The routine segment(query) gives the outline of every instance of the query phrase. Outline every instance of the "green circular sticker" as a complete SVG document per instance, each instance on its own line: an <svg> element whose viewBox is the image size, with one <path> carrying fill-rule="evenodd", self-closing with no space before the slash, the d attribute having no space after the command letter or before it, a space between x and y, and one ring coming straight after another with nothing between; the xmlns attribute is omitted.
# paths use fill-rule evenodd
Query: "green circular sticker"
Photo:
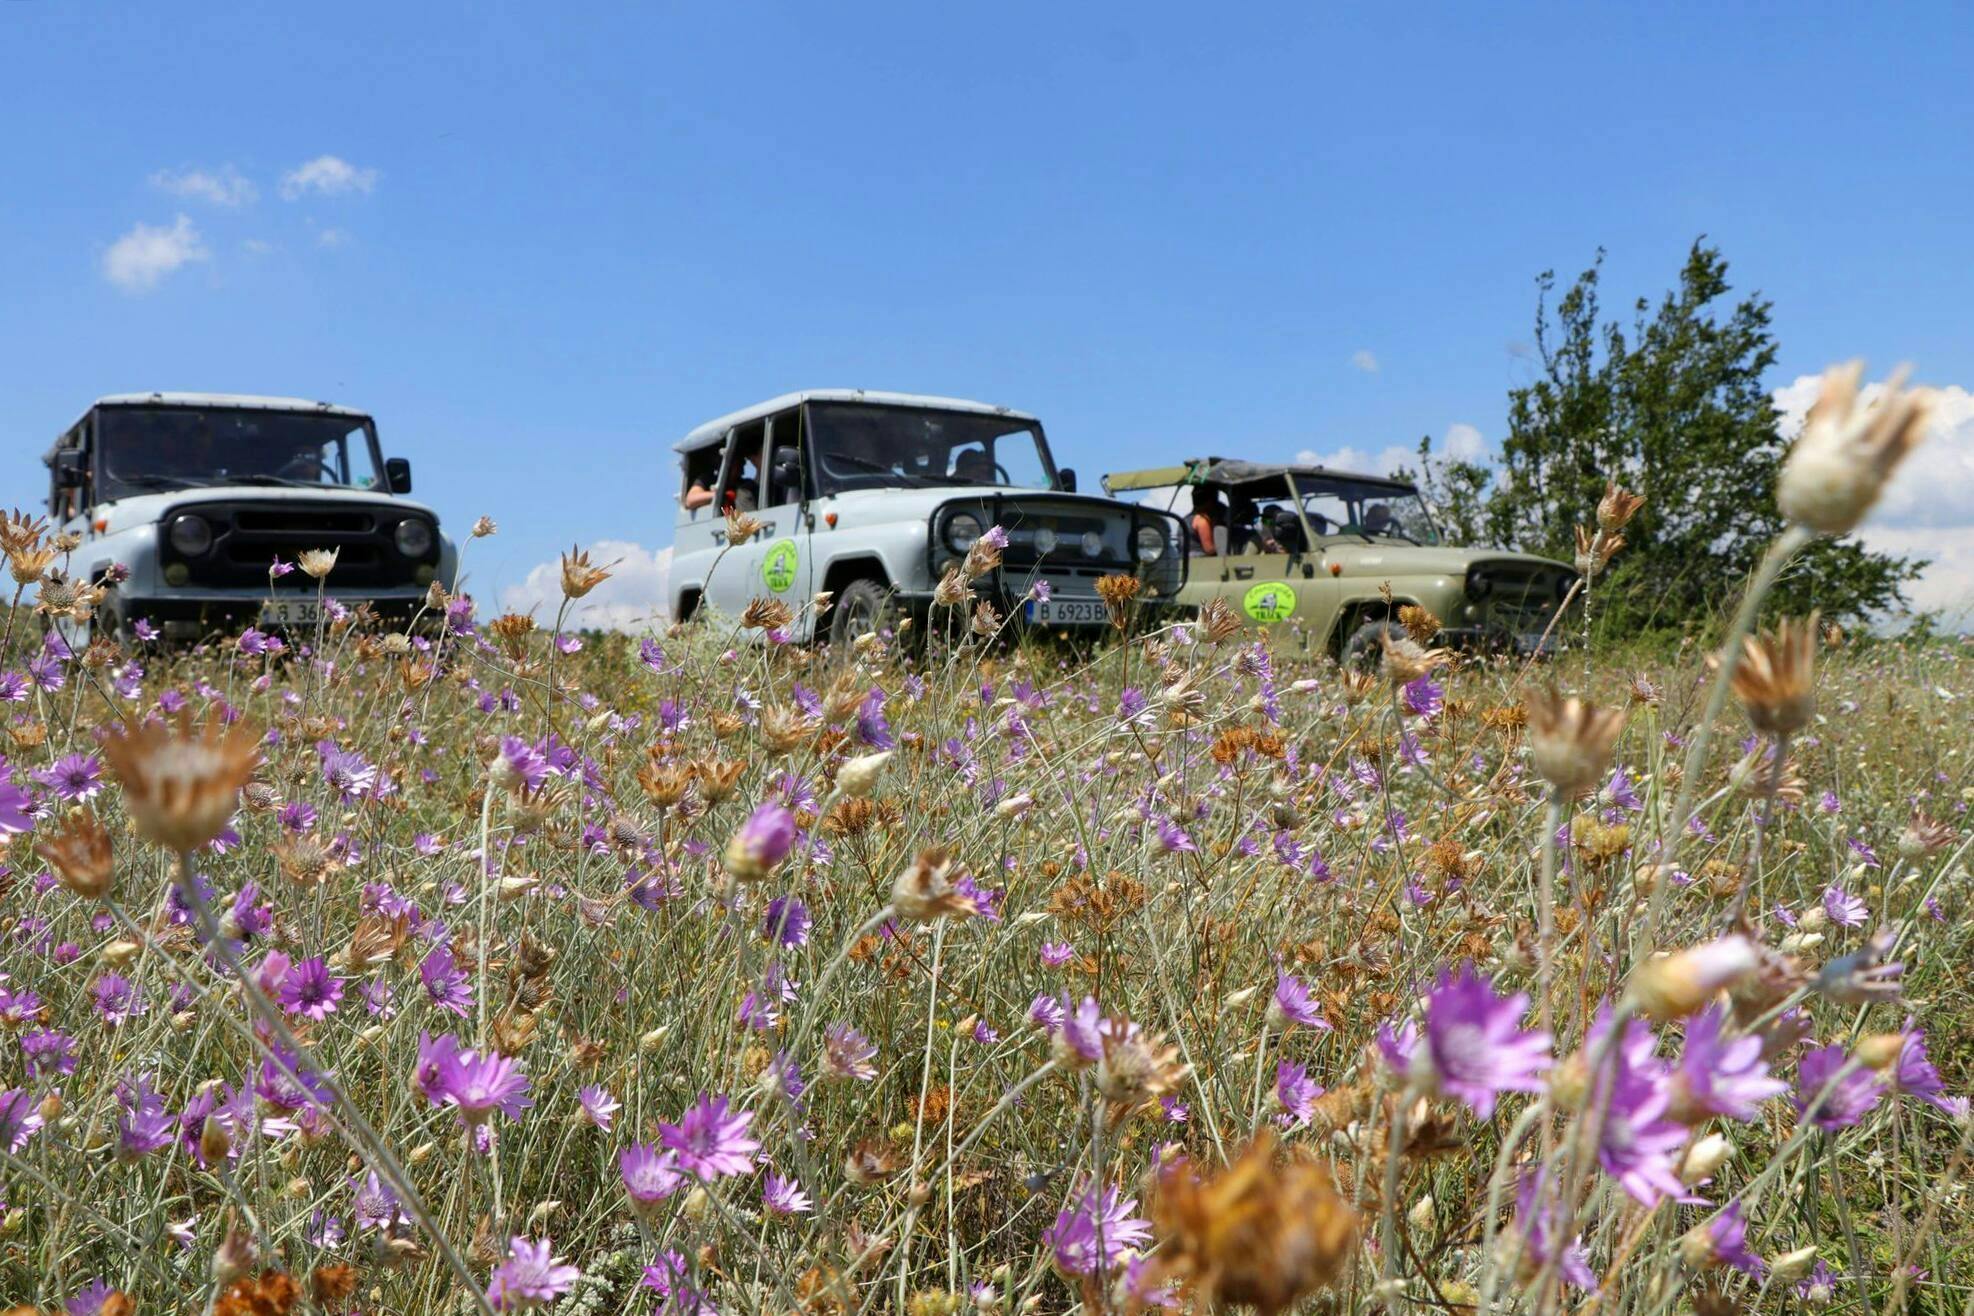
<svg viewBox="0 0 1974 1316"><path fill-rule="evenodd" d="M769 589L777 593L787 591L795 582L798 564L798 551L793 540L783 539L770 545L761 565L761 577Z"/></svg>
<svg viewBox="0 0 1974 1316"><path fill-rule="evenodd" d="M1278 581L1253 585L1246 593L1243 600L1243 609L1250 618L1263 623L1281 622L1291 616L1295 609L1295 594L1291 587Z"/></svg>

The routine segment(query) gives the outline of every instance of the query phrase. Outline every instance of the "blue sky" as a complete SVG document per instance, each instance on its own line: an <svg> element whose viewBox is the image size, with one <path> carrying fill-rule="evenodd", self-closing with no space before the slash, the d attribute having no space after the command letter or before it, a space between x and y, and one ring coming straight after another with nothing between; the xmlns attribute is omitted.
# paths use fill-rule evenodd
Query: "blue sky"
<svg viewBox="0 0 1974 1316"><path fill-rule="evenodd" d="M562 546L610 541L626 559L625 607L650 587L673 522L671 441L699 420L788 388L846 385L977 396L1041 413L1062 460L1086 475L1201 451L1379 456L1424 434L1498 440L1508 388L1527 377L1535 273L1573 274L1606 246L1608 305L1664 290L1697 234L1723 245L1738 285L1775 299L1779 389L1839 358L1913 362L1929 383L1974 383L1974 270L1968 259L1974 30L1953 7L1510 6L1343 10L1317 6L761 5L84 6L28 0L0 6L0 78L9 126L0 154L0 407L9 503L40 497L45 444L98 393L175 388L298 394L365 406L455 530L484 511L503 527L468 563L482 597L515 591ZM1953 603L1974 575L1973 402L1881 536L1945 558L1924 600Z"/></svg>

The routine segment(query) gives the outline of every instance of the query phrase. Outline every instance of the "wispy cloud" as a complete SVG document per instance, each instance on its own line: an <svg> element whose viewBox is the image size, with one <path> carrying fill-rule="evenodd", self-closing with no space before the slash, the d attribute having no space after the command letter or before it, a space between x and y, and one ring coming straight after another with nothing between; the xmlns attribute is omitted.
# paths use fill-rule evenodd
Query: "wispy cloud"
<svg viewBox="0 0 1974 1316"><path fill-rule="evenodd" d="M572 628L593 628L640 632L664 623L669 617L668 585L673 549L670 545L653 550L634 542L605 539L586 546L592 561L611 565L612 577L573 605L565 626ZM544 625L551 623L562 600L559 557L532 567L521 584L504 589L500 603L505 610L535 614Z"/></svg>
<svg viewBox="0 0 1974 1316"><path fill-rule="evenodd" d="M216 170L190 169L179 171L161 170L151 175L152 185L181 198L202 201L219 207L234 208L250 204L258 198L258 188L228 163Z"/></svg>
<svg viewBox="0 0 1974 1316"><path fill-rule="evenodd" d="M189 263L208 260L210 253L189 217L180 213L170 227L136 224L105 251L102 260L102 274L112 284L127 293L140 294L152 290L166 277Z"/></svg>
<svg viewBox="0 0 1974 1316"><path fill-rule="evenodd" d="M346 229L332 227L321 230L318 234L316 240L319 246L327 248L337 248L347 245L350 240L350 235Z"/></svg>
<svg viewBox="0 0 1974 1316"><path fill-rule="evenodd" d="M1350 356L1350 364L1356 369L1364 373L1375 374L1380 370L1380 362L1376 355L1368 349L1359 349Z"/></svg>
<svg viewBox="0 0 1974 1316"><path fill-rule="evenodd" d="M307 195L335 196L350 193L369 193L374 189L379 173L375 168L360 168L337 156L325 154L310 160L285 174L280 182L280 193L284 199L295 200Z"/></svg>

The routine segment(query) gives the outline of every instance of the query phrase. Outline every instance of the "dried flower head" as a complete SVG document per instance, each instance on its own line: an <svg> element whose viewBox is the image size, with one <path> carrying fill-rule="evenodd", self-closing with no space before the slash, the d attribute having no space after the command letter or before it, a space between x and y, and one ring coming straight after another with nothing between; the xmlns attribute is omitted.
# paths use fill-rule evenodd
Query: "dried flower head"
<svg viewBox="0 0 1974 1316"><path fill-rule="evenodd" d="M181 854L191 852L220 834L237 808L240 792L259 764L259 731L241 722L228 727L212 718L195 732L185 717L174 730L156 721L112 731L103 744L103 758L123 787L126 807L141 837Z"/></svg>
<svg viewBox="0 0 1974 1316"><path fill-rule="evenodd" d="M1601 529L1593 533L1581 524L1574 527L1575 544L1574 565L1579 573L1588 578L1594 578L1625 545L1626 541L1622 534L1605 532Z"/></svg>
<svg viewBox="0 0 1974 1316"><path fill-rule="evenodd" d="M1265 1316L1288 1310L1316 1289L1335 1282L1347 1270L1357 1246L1359 1216L1333 1188L1333 1172L1326 1165L1301 1162L1278 1163L1273 1135L1264 1131L1227 1169L1203 1181L1183 1160L1162 1169L1150 1211L1164 1243L1159 1256L1166 1276L1191 1279L1207 1310L1246 1303Z"/></svg>
<svg viewBox="0 0 1974 1316"><path fill-rule="evenodd" d="M976 605L970 621L970 630L976 636L989 639L999 632L1002 619L991 603L982 599Z"/></svg>
<svg viewBox="0 0 1974 1316"><path fill-rule="evenodd" d="M47 521L18 508L0 515L0 552L10 554L33 547L47 530Z"/></svg>
<svg viewBox="0 0 1974 1316"><path fill-rule="evenodd" d="M1443 626L1441 619L1423 606L1412 604L1404 604L1398 610L1399 623L1409 638L1421 646L1428 645L1439 633Z"/></svg>
<svg viewBox="0 0 1974 1316"><path fill-rule="evenodd" d="M593 564L587 552L572 545L571 551L560 555L560 578L562 593L566 599L581 599L612 575L609 569Z"/></svg>
<svg viewBox="0 0 1974 1316"><path fill-rule="evenodd" d="M1788 736L1808 725L1814 713L1815 661L1818 633L1818 614L1813 612L1806 618L1781 620L1774 630L1744 639L1742 660L1735 668L1732 685L1755 729L1773 736Z"/></svg>
<svg viewBox="0 0 1974 1316"><path fill-rule="evenodd" d="M1614 481L1607 481L1606 489L1597 506L1597 523L1600 530L1611 533L1621 530L1644 504L1645 498L1641 495L1628 491Z"/></svg>
<svg viewBox="0 0 1974 1316"><path fill-rule="evenodd" d="M1931 817L1923 811L1915 810L1898 839L1897 846L1900 854L1909 859L1917 859L1949 847L1956 840L1956 834L1951 825Z"/></svg>
<svg viewBox="0 0 1974 1316"><path fill-rule="evenodd" d="M341 548L327 550L321 549L311 549L302 551L298 556L297 562L304 573L317 580L325 578L335 568Z"/></svg>
<svg viewBox="0 0 1974 1316"><path fill-rule="evenodd" d="M1409 635L1395 637L1388 627L1379 633L1381 652L1381 671L1386 681L1397 686L1407 685L1428 675L1435 669L1452 661L1452 655L1445 650L1427 649Z"/></svg>
<svg viewBox="0 0 1974 1316"><path fill-rule="evenodd" d="M8 554L11 576L16 584L23 587L33 584L40 579L58 556L55 550L49 546L10 550Z"/></svg>
<svg viewBox="0 0 1974 1316"><path fill-rule="evenodd" d="M730 547L737 547L748 542L765 527L765 523L756 517L737 509L728 509L724 515L726 541Z"/></svg>
<svg viewBox="0 0 1974 1316"><path fill-rule="evenodd" d="M1733 935L1646 961L1633 975L1626 994L1646 1017L1662 1022L1692 1014L1714 1000L1721 991L1731 989L1762 967L1762 957L1755 944L1744 936Z"/></svg>
<svg viewBox="0 0 1974 1316"><path fill-rule="evenodd" d="M1896 372L1873 403L1858 407L1862 362L1854 361L1825 371L1819 396L1806 417L1803 429L1784 461L1777 488L1777 506L1790 521L1816 532L1835 535L1851 532L1874 504L1891 473L1923 437L1935 397L1930 390L1904 388L1905 369Z"/></svg>
<svg viewBox="0 0 1974 1316"><path fill-rule="evenodd" d="M1552 686L1531 694L1526 703L1532 755L1537 772L1564 796L1575 796L1595 788L1606 774L1626 716L1621 710L1594 706L1576 697L1565 698Z"/></svg>
<svg viewBox="0 0 1974 1316"><path fill-rule="evenodd" d="M970 595L970 590L958 565L948 567L934 590L933 601L936 606L952 608L962 605Z"/></svg>
<svg viewBox="0 0 1974 1316"><path fill-rule="evenodd" d="M1107 611L1110 623L1115 629L1123 630L1128 624L1132 605L1141 592L1142 584L1135 576L1119 574L1110 574L1097 578L1095 588Z"/></svg>
<svg viewBox="0 0 1974 1316"><path fill-rule="evenodd" d="M1193 624L1194 634L1198 639L1208 643L1219 644L1239 633L1243 627L1240 618L1223 598L1214 596L1203 603Z"/></svg>
<svg viewBox="0 0 1974 1316"><path fill-rule="evenodd" d="M743 628L770 631L779 630L789 625L794 615L788 604L781 600L769 597L756 597L750 601L743 613L741 623Z"/></svg>
<svg viewBox="0 0 1974 1316"><path fill-rule="evenodd" d="M112 841L108 831L92 812L75 810L34 848L65 888L83 899L101 899L110 892L113 875Z"/></svg>
<svg viewBox="0 0 1974 1316"><path fill-rule="evenodd" d="M943 916L968 914L977 911L977 898L970 875L946 848L936 847L921 851L895 878L890 905L899 918L912 922L932 922Z"/></svg>

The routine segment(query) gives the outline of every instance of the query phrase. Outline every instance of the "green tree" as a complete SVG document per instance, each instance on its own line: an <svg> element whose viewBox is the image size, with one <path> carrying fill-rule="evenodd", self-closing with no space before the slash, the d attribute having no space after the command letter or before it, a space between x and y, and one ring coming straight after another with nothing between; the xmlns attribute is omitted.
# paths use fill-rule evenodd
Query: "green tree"
<svg viewBox="0 0 1974 1316"><path fill-rule="evenodd" d="M1603 254L1553 304L1554 272L1539 276L1535 337L1540 373L1533 383L1511 390L1500 466L1485 483L1461 462L1434 462L1422 443L1423 481L1456 528L1472 528L1484 542L1570 559L1574 553L1574 527L1591 523L1607 477L1647 496L1646 506L1625 530L1627 545L1595 585L1596 611L1610 624L1633 631L1678 628L1713 615L1732 597L1782 523L1772 495L1785 446L1766 377L1776 358L1770 303L1757 295L1729 305L1728 262L1702 239L1691 247L1675 288L1655 305L1640 297L1629 329L1600 319L1599 286ZM1782 610L1821 607L1828 616L1852 618L1895 606L1923 563L1871 552L1852 539L1821 541L1800 559L1774 597Z"/></svg>

